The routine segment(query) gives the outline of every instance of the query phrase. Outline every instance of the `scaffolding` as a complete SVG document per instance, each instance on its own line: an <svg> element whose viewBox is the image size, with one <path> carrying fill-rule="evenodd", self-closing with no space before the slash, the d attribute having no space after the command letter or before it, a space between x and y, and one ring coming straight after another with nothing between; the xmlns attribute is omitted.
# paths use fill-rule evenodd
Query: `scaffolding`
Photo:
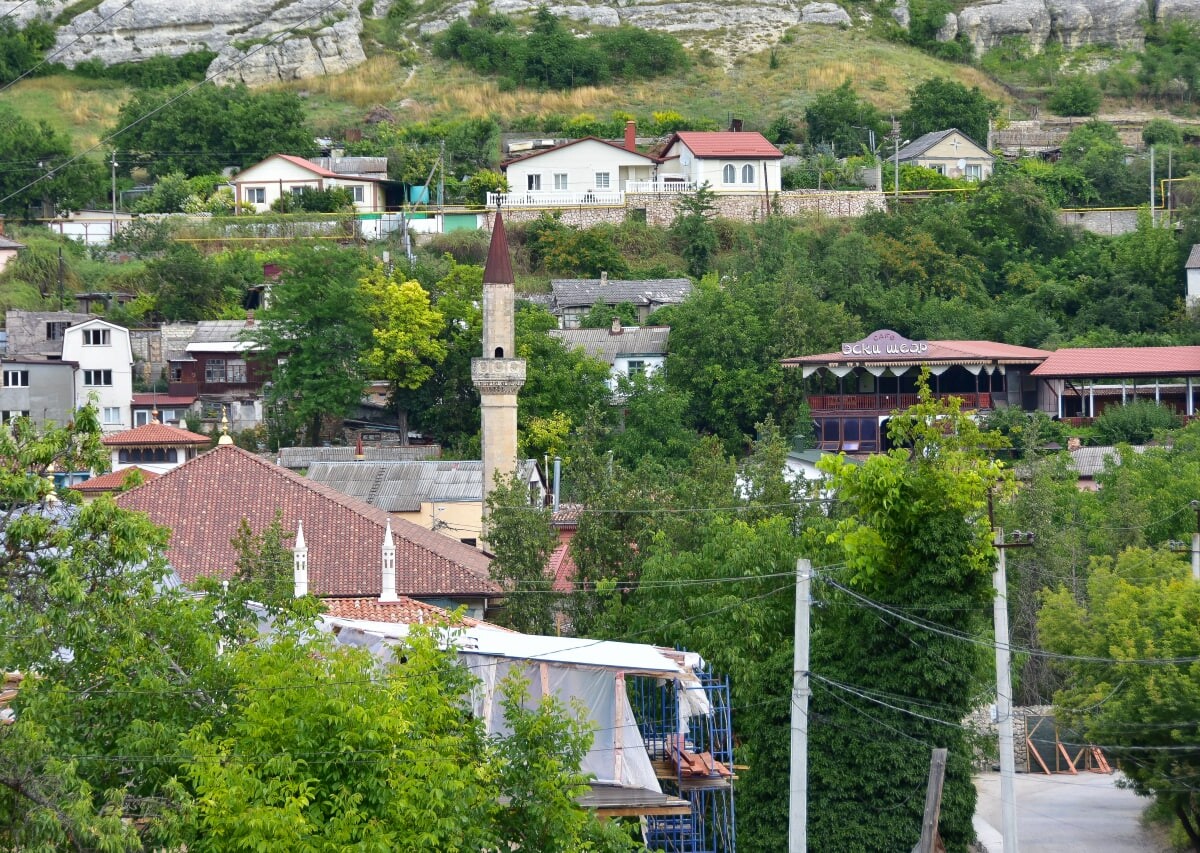
<svg viewBox="0 0 1200 853"><path fill-rule="evenodd" d="M733 742L728 678L719 679L706 670L695 670L700 684L688 687L676 682L645 678L630 679L631 700L644 742L664 792L688 801L691 813L684 815L651 815L642 818L644 841L649 850L664 853L736 853L736 841L733 780ZM681 715L680 706L686 705L693 713Z"/></svg>

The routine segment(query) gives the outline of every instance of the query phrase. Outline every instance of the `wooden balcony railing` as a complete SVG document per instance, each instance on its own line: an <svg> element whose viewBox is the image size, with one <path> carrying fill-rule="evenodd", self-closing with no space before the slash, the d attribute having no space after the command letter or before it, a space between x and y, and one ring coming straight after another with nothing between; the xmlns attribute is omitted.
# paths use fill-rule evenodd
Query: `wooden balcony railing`
<svg viewBox="0 0 1200 853"><path fill-rule="evenodd" d="M821 394L809 395L807 399L812 412L835 412L874 411L888 412L899 409L903 410L915 405L920 397L915 393L887 393L877 394L860 393L856 394ZM935 394L939 398L957 397L963 400L963 407L967 409L991 409L991 392L964 392Z"/></svg>

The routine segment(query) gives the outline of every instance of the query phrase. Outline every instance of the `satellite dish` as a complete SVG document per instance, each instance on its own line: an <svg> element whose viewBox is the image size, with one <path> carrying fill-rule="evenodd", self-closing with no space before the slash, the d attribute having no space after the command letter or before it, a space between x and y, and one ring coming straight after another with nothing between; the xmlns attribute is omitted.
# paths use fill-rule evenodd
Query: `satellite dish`
<svg viewBox="0 0 1200 853"><path fill-rule="evenodd" d="M965 170L966 164L966 160L963 158L959 158L957 165L959 170L961 171Z"/></svg>

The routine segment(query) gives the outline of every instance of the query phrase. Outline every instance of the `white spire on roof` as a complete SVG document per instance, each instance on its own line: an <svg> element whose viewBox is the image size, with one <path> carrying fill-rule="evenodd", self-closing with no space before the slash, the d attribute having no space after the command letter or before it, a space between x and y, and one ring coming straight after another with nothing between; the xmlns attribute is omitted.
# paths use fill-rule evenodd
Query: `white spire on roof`
<svg viewBox="0 0 1200 853"><path fill-rule="evenodd" d="M380 601L398 601L396 590L396 551L393 539L390 516L387 521L382 549L382 580Z"/></svg>
<svg viewBox="0 0 1200 853"><path fill-rule="evenodd" d="M308 549L304 540L302 520L298 521L296 538L293 550L294 596L298 598L308 594Z"/></svg>

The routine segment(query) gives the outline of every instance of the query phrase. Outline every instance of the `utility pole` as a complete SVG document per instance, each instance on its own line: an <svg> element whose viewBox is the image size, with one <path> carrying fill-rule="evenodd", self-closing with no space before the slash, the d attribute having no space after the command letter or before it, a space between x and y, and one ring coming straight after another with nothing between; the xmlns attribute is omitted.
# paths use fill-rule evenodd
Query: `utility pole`
<svg viewBox="0 0 1200 853"><path fill-rule="evenodd" d="M116 157L116 150L114 149L112 153L111 166L112 217L110 240L115 239L117 231L117 210L118 202L116 178L116 171L118 164Z"/></svg>
<svg viewBox="0 0 1200 853"><path fill-rule="evenodd" d="M1200 501L1194 500L1190 504L1197 514L1197 525L1196 530L1193 534L1192 539L1191 559L1193 580L1200 582Z"/></svg>
<svg viewBox="0 0 1200 853"><path fill-rule="evenodd" d="M1150 210L1152 223L1154 221L1155 199L1156 194L1155 185L1155 148L1152 144L1150 147Z"/></svg>
<svg viewBox="0 0 1200 853"><path fill-rule="evenodd" d="M789 853L807 853L807 754L808 706L810 693L809 672L811 562L800 557L797 562L794 644L794 665L790 735L789 843Z"/></svg>
<svg viewBox="0 0 1200 853"><path fill-rule="evenodd" d="M898 122L893 117L892 124L892 132L894 144L894 193L895 205L898 210L899 190L900 181L899 176L899 162L898 157L900 130Z"/></svg>
<svg viewBox="0 0 1200 853"><path fill-rule="evenodd" d="M997 550L996 567L993 576L994 589L993 610L994 619L998 732L999 736L999 756L1001 780L1002 829L1005 853L1018 853L1018 843L1014 777L1015 773L1010 648L1007 596L1006 563L1006 549L1010 547L1027 547L1033 544L1033 534L1014 531L1012 542L1006 542L1003 528L996 527L994 544Z"/></svg>

